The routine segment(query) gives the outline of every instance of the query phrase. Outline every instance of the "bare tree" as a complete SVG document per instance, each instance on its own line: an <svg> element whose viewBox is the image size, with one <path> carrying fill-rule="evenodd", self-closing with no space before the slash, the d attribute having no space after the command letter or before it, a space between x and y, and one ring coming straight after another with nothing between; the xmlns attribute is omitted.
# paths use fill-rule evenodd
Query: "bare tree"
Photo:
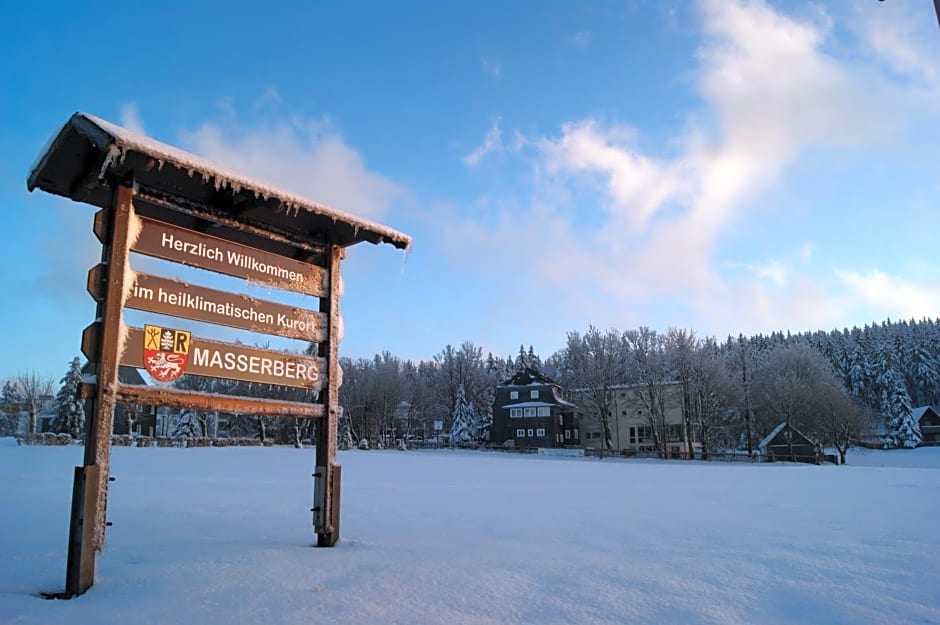
<svg viewBox="0 0 940 625"><path fill-rule="evenodd" d="M717 448L729 448L734 446L734 429L729 421L730 407L738 403L736 392L738 388L732 381L729 373L719 355L719 348L714 339L708 338L703 341L694 355L692 370L693 411L694 421L700 433L703 459L708 459L712 451Z"/></svg>
<svg viewBox="0 0 940 625"><path fill-rule="evenodd" d="M754 374L755 398L758 403L758 420L765 433L779 423L784 422L795 427L820 442L838 445L844 451L857 439L859 426L857 411L847 394L831 364L823 354L803 343L790 346L777 347L769 353L765 362Z"/></svg>
<svg viewBox="0 0 940 625"><path fill-rule="evenodd" d="M818 398L820 403L818 417L816 421L816 435L823 443L834 446L839 454L839 464L845 464L847 451L858 443L862 429L863 415L867 412L870 418L871 409L863 408L857 401L852 399L845 389L834 386L830 386L822 389Z"/></svg>
<svg viewBox="0 0 940 625"><path fill-rule="evenodd" d="M53 378L41 376L33 369L17 375L16 381L19 388L23 403L29 417L29 433L37 433L37 423L36 416L45 400L51 398L55 382Z"/></svg>
<svg viewBox="0 0 940 625"><path fill-rule="evenodd" d="M670 381L663 346L663 337L649 328L644 326L636 330L627 331L624 336L629 352L633 371L640 386L634 393L647 410L648 421L652 431L654 446L664 459L666 455L666 441L667 435L665 401L666 383Z"/></svg>
<svg viewBox="0 0 940 625"><path fill-rule="evenodd" d="M689 459L694 459L692 442L695 438L695 429L694 424L696 403L693 382L696 357L700 346L693 330L670 328L664 338L664 345L667 362L680 386L681 397L682 433Z"/></svg>
<svg viewBox="0 0 940 625"><path fill-rule="evenodd" d="M622 335L615 328L602 333L592 325L584 336L574 331L568 334L565 355L567 361L569 382L570 386L580 390L589 407L587 414L596 420L602 427L606 449L612 449L612 439L610 422L612 400L611 387L624 381L625 345Z"/></svg>

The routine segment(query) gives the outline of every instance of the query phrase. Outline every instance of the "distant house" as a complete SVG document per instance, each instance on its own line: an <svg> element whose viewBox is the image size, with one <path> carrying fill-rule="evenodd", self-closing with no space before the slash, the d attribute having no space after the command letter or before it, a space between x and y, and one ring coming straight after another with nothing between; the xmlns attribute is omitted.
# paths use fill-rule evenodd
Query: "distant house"
<svg viewBox="0 0 940 625"><path fill-rule="evenodd" d="M626 384L610 386L607 398L609 409L608 420L612 449L638 453L646 453L662 451L670 457L687 457L701 453L701 437L698 428L685 429L682 407L682 388L678 382L668 382L657 386L658 399L658 409L655 416L650 414L649 402L646 398L647 386L643 384ZM606 445L601 416L588 413L590 418L585 420L583 438L585 448L605 449ZM587 390L578 390L571 393L575 401L586 403Z"/></svg>
<svg viewBox="0 0 940 625"><path fill-rule="evenodd" d="M508 380L496 387L493 408L493 420L491 437L492 443L522 447L559 448L580 446L580 413L576 405L566 400L561 386L532 368L523 367Z"/></svg>
<svg viewBox="0 0 940 625"><path fill-rule="evenodd" d="M822 459L822 449L819 443L801 432L790 424L782 422L759 443L758 447L762 455L770 462L779 461L814 463L819 463Z"/></svg>
<svg viewBox="0 0 940 625"><path fill-rule="evenodd" d="M921 433L921 441L920 446L940 446L940 410L932 406L921 406L912 409L912 416L918 423ZM860 437L860 446L873 449L885 449L885 441L888 436L884 415L876 415Z"/></svg>
<svg viewBox="0 0 940 625"><path fill-rule="evenodd" d="M922 437L921 440L921 446L936 446L940 445L940 413L933 406L924 406L912 409L912 415L919 425Z"/></svg>
<svg viewBox="0 0 940 625"><path fill-rule="evenodd" d="M112 433L120 435L133 433L146 435L153 435L155 426L155 410L148 406L132 406L125 404L118 404L115 408ZM136 368L121 365L118 369L118 379L122 384L147 385L146 381ZM88 398L83 403L86 421L93 418L92 409L94 403L92 398ZM94 375L94 364L86 363L82 371L85 375ZM133 432L129 429L129 424L133 424Z"/></svg>
<svg viewBox="0 0 940 625"><path fill-rule="evenodd" d="M51 395L45 395L40 398L40 408L36 415L37 431L41 433L48 432L52 432L54 422L57 416L57 410L58 408L55 397Z"/></svg>

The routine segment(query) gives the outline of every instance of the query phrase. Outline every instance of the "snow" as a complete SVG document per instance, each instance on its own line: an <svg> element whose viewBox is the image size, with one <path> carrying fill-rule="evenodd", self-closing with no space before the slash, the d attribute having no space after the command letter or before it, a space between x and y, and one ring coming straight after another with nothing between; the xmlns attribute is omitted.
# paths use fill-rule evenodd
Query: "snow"
<svg viewBox="0 0 940 625"><path fill-rule="evenodd" d="M552 407L558 404L553 403L543 402L530 401L525 402L512 403L502 406L502 408L513 408L536 407Z"/></svg>
<svg viewBox="0 0 940 625"><path fill-rule="evenodd" d="M298 214L301 209L349 224L357 230L362 229L375 233L397 247L407 249L412 245L410 237L390 228L323 205L232 171L228 171L201 157L124 128L89 114L77 112L66 125L74 123L76 119L83 119L99 128L111 137L112 142L102 166L100 177L113 165L120 164L129 150L147 155L159 163L161 169L167 163L188 172L189 176L199 175L205 182L212 182L217 190L228 188L237 193L243 189L251 190L255 197L267 200L273 196L284 205L286 214ZM30 180L50 151L55 149L55 138L40 153L30 170Z"/></svg>
<svg viewBox="0 0 940 625"><path fill-rule="evenodd" d="M746 624L867 623L940 623L940 533L935 529L940 506L940 448L850 453L848 466L558 458L475 452L343 452L342 539L332 550L311 548L312 451L289 448L113 448L111 465L116 479L109 491L109 541L99 559L96 586L72 601L44 601L37 593L63 589L72 467L81 461L82 447L21 447L0 438L0 509L0 623L34 624L267 623L540 623Z"/></svg>

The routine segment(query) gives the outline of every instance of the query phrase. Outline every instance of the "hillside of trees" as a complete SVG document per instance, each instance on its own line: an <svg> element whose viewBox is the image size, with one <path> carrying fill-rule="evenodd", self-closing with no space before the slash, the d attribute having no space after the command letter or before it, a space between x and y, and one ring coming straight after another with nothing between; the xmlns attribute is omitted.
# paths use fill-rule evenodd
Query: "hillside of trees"
<svg viewBox="0 0 940 625"><path fill-rule="evenodd" d="M783 421L843 453L867 433L888 447L915 447L922 437L912 408L940 403L940 320L886 322L840 331L729 337L722 340L697 337L693 331L673 328L662 334L645 327L624 331L591 327L583 332L569 332L565 346L543 359L530 347L506 358L486 353L471 342L445 347L429 360L410 361L385 352L370 359L340 358L344 378L339 397L345 413L339 427L341 447L390 445L399 440L422 439L472 444L487 441L495 388L521 367L531 367L553 379L569 391L576 390L583 417L600 425L610 448L610 388L623 385L638 387L653 415L667 385L679 385L685 426L696 433L705 453L734 449L752 452L761 438ZM1 431L12 434L17 415L27 411L33 432L40 397L52 395L52 380L41 380L31 371L3 385ZM244 416L229 418L230 434L296 442L309 437L314 421ZM176 385L191 390L238 395L259 395L297 401L314 399L308 391L184 375ZM75 396L81 373L77 358L69 366L58 391L55 430L76 435L83 429L84 416ZM192 427L208 433L207 415L194 415Z"/></svg>
<svg viewBox="0 0 940 625"><path fill-rule="evenodd" d="M451 433L456 406L464 423L472 412L475 432L484 437L491 415L494 388L520 366L532 366L569 389L578 389L585 418L597 420L607 430L609 388L619 385L642 385L654 399L666 384L681 384L684 415L702 438L705 450L755 449L758 441L780 422L787 422L844 453L865 431L880 435L886 447L914 447L921 441L918 425L911 415L912 407L940 402L940 321L900 321L829 332L728 337L722 341L711 337L699 338L691 330L671 329L662 334L646 327L625 331L596 329L568 333L566 345L543 360L529 347L508 358L486 354L471 342L446 347L428 361L403 360L387 352L370 359L340 359L345 373L340 399L345 409L346 428L353 438L379 442L390 435L424 437ZM444 426L436 432L434 422Z"/></svg>

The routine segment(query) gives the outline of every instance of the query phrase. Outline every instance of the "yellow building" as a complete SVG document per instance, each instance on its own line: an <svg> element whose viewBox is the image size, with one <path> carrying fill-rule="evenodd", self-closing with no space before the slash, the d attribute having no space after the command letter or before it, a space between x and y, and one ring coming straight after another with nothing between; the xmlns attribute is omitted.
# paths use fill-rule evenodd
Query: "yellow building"
<svg viewBox="0 0 940 625"><path fill-rule="evenodd" d="M612 449L636 453L651 453L660 451L664 446L667 454L672 457L688 456L690 447L696 454L701 452L699 429L693 426L687 439L682 410L682 387L677 381L655 386L651 397L647 385L615 385L608 392L608 419ZM580 389L572 392L572 399L583 409L582 428L582 445L587 448L605 449L603 423L589 399L590 395L586 390Z"/></svg>

